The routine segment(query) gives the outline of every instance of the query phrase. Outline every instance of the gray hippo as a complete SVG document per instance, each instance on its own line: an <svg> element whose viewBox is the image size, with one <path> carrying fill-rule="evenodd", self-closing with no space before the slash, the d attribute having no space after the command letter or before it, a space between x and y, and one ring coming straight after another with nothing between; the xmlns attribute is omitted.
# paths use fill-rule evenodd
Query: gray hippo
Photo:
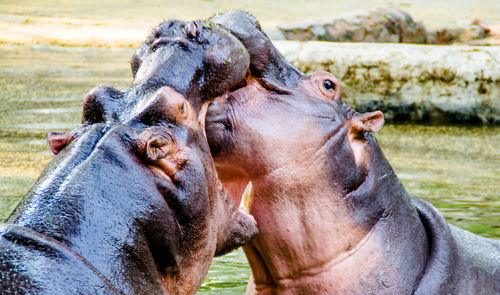
<svg viewBox="0 0 500 295"><path fill-rule="evenodd" d="M251 213L258 223L259 235L243 247L251 268L252 276L246 291L250 294L500 294L500 241L477 236L448 224L435 208L421 199L410 197L389 164L373 135L383 126L384 118L380 111L361 114L349 108L341 99L339 83L333 75L322 71L307 76L290 65L274 47L262 31L256 19L250 14L236 11L214 17L211 21L222 24L244 44L251 57L250 67L251 71L240 88L216 98L209 107L206 119L206 133L219 176L235 202L239 202L239 197L248 181L253 182L254 198Z"/></svg>
<svg viewBox="0 0 500 295"><path fill-rule="evenodd" d="M194 294L201 284L215 255L221 255L246 243L257 234L255 219L235 207L218 180L198 113L211 98L240 81L248 70L248 55L239 41L221 28L201 21L190 22L167 21L159 25L133 58L134 84L123 92L103 85L91 91L84 99L82 124L69 133L49 133L49 143L55 157L5 223L0 224L0 294Z"/></svg>

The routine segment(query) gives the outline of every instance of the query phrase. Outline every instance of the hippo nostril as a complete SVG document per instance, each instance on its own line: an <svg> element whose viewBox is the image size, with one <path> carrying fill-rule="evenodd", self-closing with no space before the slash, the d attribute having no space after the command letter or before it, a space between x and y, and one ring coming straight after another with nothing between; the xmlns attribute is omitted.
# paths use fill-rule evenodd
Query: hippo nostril
<svg viewBox="0 0 500 295"><path fill-rule="evenodd" d="M160 38L151 44L149 51L154 52L161 46L170 43L172 40L169 38L161 37L163 38Z"/></svg>
<svg viewBox="0 0 500 295"><path fill-rule="evenodd" d="M152 52L157 52L155 51L159 48L158 47L166 43L164 39L162 38L156 41L151 45L149 50Z"/></svg>
<svg viewBox="0 0 500 295"><path fill-rule="evenodd" d="M221 122L225 128L226 130L231 131L233 127L232 126L231 122L226 118L226 120L221 121Z"/></svg>

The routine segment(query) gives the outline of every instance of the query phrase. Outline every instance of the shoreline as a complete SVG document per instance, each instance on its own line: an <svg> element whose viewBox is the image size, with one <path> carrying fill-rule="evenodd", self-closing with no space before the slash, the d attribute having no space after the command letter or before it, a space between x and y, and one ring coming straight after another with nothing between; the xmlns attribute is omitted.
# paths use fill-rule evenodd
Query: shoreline
<svg viewBox="0 0 500 295"><path fill-rule="evenodd" d="M407 12L416 21L420 21L428 28L444 28L456 26L460 22L478 19L486 21L492 29L492 34L484 45L500 45L500 15L494 12L500 11L500 5L487 0L479 0L474 3L462 0L451 3L445 0L424 0L414 3L407 1L378 1L358 0L347 3L341 2L326 3L319 0L299 0L293 5L284 0L278 0L271 3L261 0L241 0L236 3L228 0L181 1L177 2L154 0L143 3L137 2L125 4L117 0L96 1L92 0L76 0L69 4L60 0L50 0L45 5L33 0L25 0L22 4L12 3L0 3L0 44L59 46L67 47L134 48L144 41L153 27L165 19L179 19L184 20L205 19L218 13L234 9L247 10L257 17L264 29L305 21L323 21L338 17L369 11L389 5Z"/></svg>

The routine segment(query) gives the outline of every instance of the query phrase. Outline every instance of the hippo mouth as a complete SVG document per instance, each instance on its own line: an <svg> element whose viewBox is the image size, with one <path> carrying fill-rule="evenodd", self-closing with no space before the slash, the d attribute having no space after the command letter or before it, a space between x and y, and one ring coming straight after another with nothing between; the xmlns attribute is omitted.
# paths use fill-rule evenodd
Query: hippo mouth
<svg viewBox="0 0 500 295"><path fill-rule="evenodd" d="M230 140L233 129L233 119L231 114L234 114L234 107L230 104L221 104L214 100L213 101L206 103L199 112L198 117L203 126L212 157L214 157L223 153L223 146L229 147L229 144L223 143ZM246 180L239 184L237 189L227 187L225 183L224 185L225 189L235 205L242 211L247 214L251 215L250 213L254 198L254 191L252 183L250 180ZM234 102L236 101L236 97L231 92L226 94L222 95L225 99ZM231 91L234 91L247 85L240 81L239 86ZM219 174L219 179L223 182L224 177Z"/></svg>
<svg viewBox="0 0 500 295"><path fill-rule="evenodd" d="M210 102L204 115L205 121L205 132L212 156L216 157L229 152L231 148L233 136L236 137L238 122L240 114L238 114L239 105L245 103L246 99L251 100L252 92L256 87L261 88L268 89L266 83L254 77L249 72L247 76L226 93L216 98Z"/></svg>

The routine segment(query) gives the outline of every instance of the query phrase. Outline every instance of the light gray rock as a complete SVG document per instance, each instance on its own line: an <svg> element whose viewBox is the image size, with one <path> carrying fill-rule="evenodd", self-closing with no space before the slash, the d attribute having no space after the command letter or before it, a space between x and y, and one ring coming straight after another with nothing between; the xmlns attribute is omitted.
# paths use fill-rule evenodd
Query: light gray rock
<svg viewBox="0 0 500 295"><path fill-rule="evenodd" d="M275 26L265 30L272 40L293 40L304 41L319 40L343 42L375 42L435 44L449 44L455 42L470 43L475 40L485 38L489 31L489 27L484 21L478 20L465 22L461 25L448 28L437 28L426 30L422 22L415 22L408 13L391 6L385 6L371 11L359 11L347 16L343 16L323 21L306 21Z"/></svg>
<svg viewBox="0 0 500 295"><path fill-rule="evenodd" d="M272 40L286 40L286 38L285 36L280 29L276 26L271 26L273 27L267 27L265 33L266 31L267 36Z"/></svg>
<svg viewBox="0 0 500 295"><path fill-rule="evenodd" d="M381 108L389 120L406 121L429 121L438 123L465 122L492 124L500 124L500 47L468 46L443 46L404 44L314 42L278 41L274 43L288 60L302 71L309 72L324 70L331 72L341 81L343 97L346 102L362 112Z"/></svg>

